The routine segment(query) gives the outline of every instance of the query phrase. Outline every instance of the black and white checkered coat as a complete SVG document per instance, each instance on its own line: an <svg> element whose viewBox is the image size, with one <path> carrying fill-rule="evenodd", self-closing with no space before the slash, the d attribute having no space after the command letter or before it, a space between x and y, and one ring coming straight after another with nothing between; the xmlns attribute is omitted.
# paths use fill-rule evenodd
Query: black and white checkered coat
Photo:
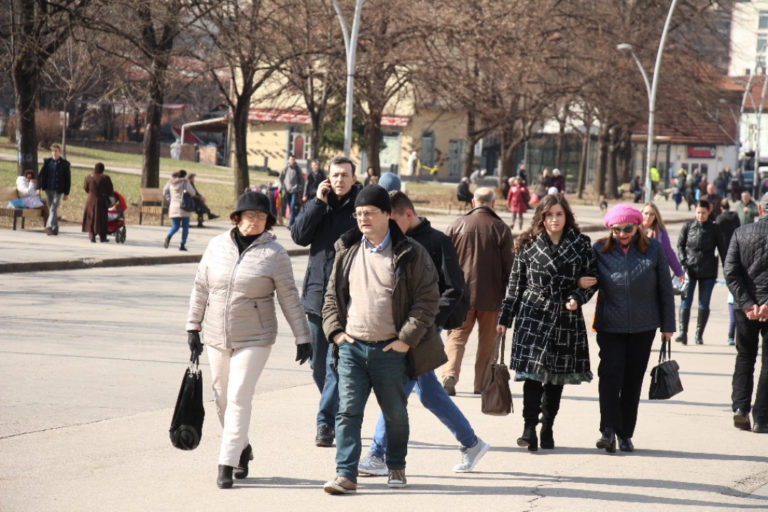
<svg viewBox="0 0 768 512"><path fill-rule="evenodd" d="M581 306L591 298L596 288L584 290L577 286L577 280L583 276L596 276L596 264L589 237L567 227L558 245L552 244L545 232L541 234L515 257L505 298L502 303L499 324L510 327L514 318L515 322L510 368L516 370L516 380L527 378L554 384L578 383L591 380L591 376L586 329L581 308L569 312L564 306L571 297Z"/></svg>

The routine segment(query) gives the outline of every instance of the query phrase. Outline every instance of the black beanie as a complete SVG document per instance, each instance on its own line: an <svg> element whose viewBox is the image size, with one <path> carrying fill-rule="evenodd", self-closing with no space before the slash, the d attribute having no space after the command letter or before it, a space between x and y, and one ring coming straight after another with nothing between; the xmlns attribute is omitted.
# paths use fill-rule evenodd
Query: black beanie
<svg viewBox="0 0 768 512"><path fill-rule="evenodd" d="M389 194L384 188L376 184L365 186L358 194L354 204L355 208L368 205L377 207L387 213L391 213L391 206Z"/></svg>

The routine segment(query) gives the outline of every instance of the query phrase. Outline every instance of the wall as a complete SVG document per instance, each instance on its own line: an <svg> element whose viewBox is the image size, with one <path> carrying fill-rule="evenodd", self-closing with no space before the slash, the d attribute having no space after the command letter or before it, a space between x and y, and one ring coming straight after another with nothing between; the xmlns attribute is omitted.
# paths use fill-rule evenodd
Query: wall
<svg viewBox="0 0 768 512"><path fill-rule="evenodd" d="M729 76L742 76L746 74L746 70L754 71L757 54L757 38L759 11L768 11L768 0L757 0L750 2L734 2L733 7L731 30L730 53L731 60L729 70ZM768 30L761 30L761 33L768 33Z"/></svg>
<svg viewBox="0 0 768 512"><path fill-rule="evenodd" d="M256 167L262 167L264 164L264 157L268 158L268 167L273 170L281 170L286 161L287 133L286 124L277 122L264 122L262 123L249 123L247 138L247 146L249 166Z"/></svg>
<svg viewBox="0 0 768 512"><path fill-rule="evenodd" d="M422 110L413 115L409 124L403 128L403 135L401 141L401 149L400 164L401 174L408 175L408 158L412 151L420 152L422 135L425 130L433 130L435 134L435 148L441 152L441 158L439 162L438 177L445 178L449 176L449 148L451 140L466 140L466 115L462 112L447 112ZM426 175L427 171L423 170L417 175Z"/></svg>

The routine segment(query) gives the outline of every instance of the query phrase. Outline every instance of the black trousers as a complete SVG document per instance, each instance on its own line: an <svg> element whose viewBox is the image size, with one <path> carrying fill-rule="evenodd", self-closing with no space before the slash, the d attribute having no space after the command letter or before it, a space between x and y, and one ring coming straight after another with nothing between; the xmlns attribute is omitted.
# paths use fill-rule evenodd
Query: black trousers
<svg viewBox="0 0 768 512"><path fill-rule="evenodd" d="M613 333L597 332L597 339L600 361L598 369L599 381L599 397L601 418L600 425L601 432L611 426L619 437L628 438L633 436L637 420L638 407L645 373L647 368L651 348L656 330L638 333Z"/></svg>
<svg viewBox="0 0 768 512"><path fill-rule="evenodd" d="M732 406L734 411L739 409L748 414L751 409L751 401L754 384L754 373L759 343L759 338L762 333L762 345L761 370L758 378L757 391L754 404L753 416L756 423L768 424L768 323L749 320L743 311L736 307L734 311L736 326L736 347L737 353L732 383Z"/></svg>
<svg viewBox="0 0 768 512"><path fill-rule="evenodd" d="M530 379L525 379L523 387L523 415L525 427L534 426L539 422L539 414L542 413L542 422L551 426L554 422L554 418L559 410L560 402L563 389L563 385L547 384L543 384L538 381Z"/></svg>

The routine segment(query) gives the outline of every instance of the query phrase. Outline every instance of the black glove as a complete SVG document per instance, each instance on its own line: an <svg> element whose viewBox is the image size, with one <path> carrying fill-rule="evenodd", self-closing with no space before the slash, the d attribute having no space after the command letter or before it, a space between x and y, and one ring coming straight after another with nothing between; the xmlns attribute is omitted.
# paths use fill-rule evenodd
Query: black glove
<svg viewBox="0 0 768 512"><path fill-rule="evenodd" d="M203 344L201 343L199 331L193 330L188 331L188 343L191 353L191 359L197 359L203 351Z"/></svg>
<svg viewBox="0 0 768 512"><path fill-rule="evenodd" d="M299 365L303 364L312 357L313 353L312 348L310 343L306 343L297 345L296 356L295 361L299 361Z"/></svg>

